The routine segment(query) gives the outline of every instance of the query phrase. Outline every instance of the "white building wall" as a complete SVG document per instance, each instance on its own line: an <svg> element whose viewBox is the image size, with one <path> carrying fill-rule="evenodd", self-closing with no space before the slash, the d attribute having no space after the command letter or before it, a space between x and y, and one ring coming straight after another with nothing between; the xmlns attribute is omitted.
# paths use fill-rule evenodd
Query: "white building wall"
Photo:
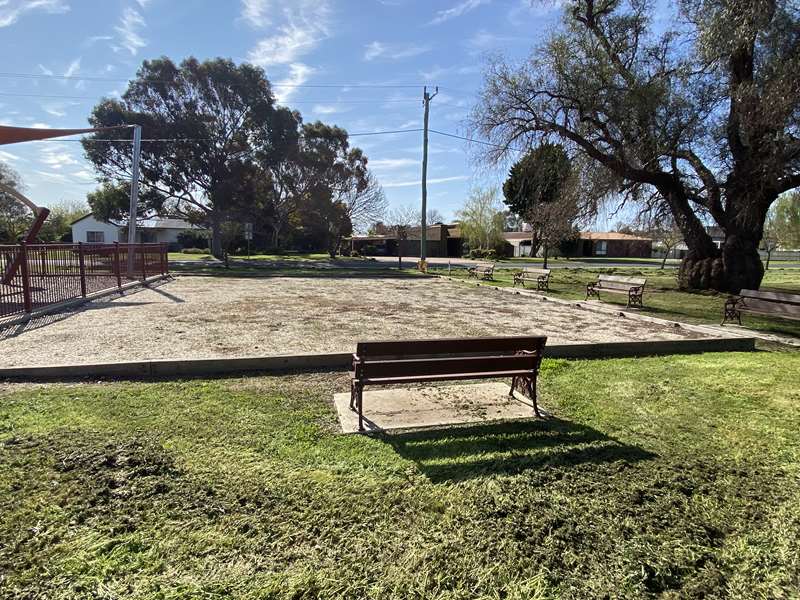
<svg viewBox="0 0 800 600"><path fill-rule="evenodd" d="M72 226L72 236L73 242L88 242L88 232L103 232L103 243L111 243L119 241L120 228L113 224L97 220L92 215L76 222Z"/></svg>

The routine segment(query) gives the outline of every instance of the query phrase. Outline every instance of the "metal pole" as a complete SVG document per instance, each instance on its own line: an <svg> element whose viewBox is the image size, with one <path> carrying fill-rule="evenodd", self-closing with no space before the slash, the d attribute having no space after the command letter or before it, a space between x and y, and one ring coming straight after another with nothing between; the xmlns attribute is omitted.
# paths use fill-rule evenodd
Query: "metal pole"
<svg viewBox="0 0 800 600"><path fill-rule="evenodd" d="M128 275L130 279L133 279L135 253L130 250L135 243L136 229L136 218L138 205L139 187L139 166L141 146L141 126L134 125L132 168L130 199L128 230L128 243L129 247L128 256Z"/></svg>
<svg viewBox="0 0 800 600"><path fill-rule="evenodd" d="M78 242L79 268L80 277L81 293L82 298L86 298L87 294L87 285L85 265L85 260L83 244L82 242Z"/></svg>
<svg viewBox="0 0 800 600"><path fill-rule="evenodd" d="M424 88L424 112L423 145L422 178L421 188L422 195L421 206L421 225L420 248L420 268L425 270L427 235L427 173L428 151L428 132L430 101L438 94L438 85L433 95L427 93L427 87Z"/></svg>

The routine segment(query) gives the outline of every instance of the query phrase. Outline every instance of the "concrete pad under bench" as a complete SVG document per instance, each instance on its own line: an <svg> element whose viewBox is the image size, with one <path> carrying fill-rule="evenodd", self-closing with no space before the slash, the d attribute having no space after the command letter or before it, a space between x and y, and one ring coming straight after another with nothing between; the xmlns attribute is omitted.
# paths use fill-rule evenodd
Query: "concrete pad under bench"
<svg viewBox="0 0 800 600"><path fill-rule="evenodd" d="M535 418L532 402L516 391L513 399L509 397L510 385L499 382L483 382L485 383L402 388L398 387L363 391L363 405L366 431L385 431L471 424L514 419ZM343 433L358 433L358 414L349 408L350 392L334 394L334 402ZM544 415L548 414L540 406L540 412Z"/></svg>

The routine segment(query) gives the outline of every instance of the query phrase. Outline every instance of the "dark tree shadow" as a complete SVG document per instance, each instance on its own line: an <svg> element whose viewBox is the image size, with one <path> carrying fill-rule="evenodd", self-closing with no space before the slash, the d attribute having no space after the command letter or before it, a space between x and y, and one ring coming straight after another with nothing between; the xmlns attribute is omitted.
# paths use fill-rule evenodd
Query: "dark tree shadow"
<svg viewBox="0 0 800 600"><path fill-rule="evenodd" d="M629 463L654 459L656 455L639 447L625 444L593 428L564 420L551 418L546 420L529 420L447 428L394 434L387 432L376 434L376 438L390 445L399 455L416 463L421 471L433 482L458 481L493 475L515 475L531 469L540 469L549 467L568 468L581 464L594 464L624 461Z"/></svg>

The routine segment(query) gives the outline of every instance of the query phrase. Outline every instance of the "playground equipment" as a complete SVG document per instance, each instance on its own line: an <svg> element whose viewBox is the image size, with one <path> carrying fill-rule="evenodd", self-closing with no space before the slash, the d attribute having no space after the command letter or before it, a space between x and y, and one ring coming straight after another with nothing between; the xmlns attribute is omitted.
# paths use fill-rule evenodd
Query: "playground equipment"
<svg viewBox="0 0 800 600"><path fill-rule="evenodd" d="M26 206L34 213L35 218L24 238L24 243L29 244L34 243L38 234L47 218L50 212L47 208L38 206L28 198L16 190L3 184L0 184L0 192L7 194ZM22 262L22 254L16 254L14 259L10 262L4 273L0 282L5 285L9 285L16 275Z"/></svg>

